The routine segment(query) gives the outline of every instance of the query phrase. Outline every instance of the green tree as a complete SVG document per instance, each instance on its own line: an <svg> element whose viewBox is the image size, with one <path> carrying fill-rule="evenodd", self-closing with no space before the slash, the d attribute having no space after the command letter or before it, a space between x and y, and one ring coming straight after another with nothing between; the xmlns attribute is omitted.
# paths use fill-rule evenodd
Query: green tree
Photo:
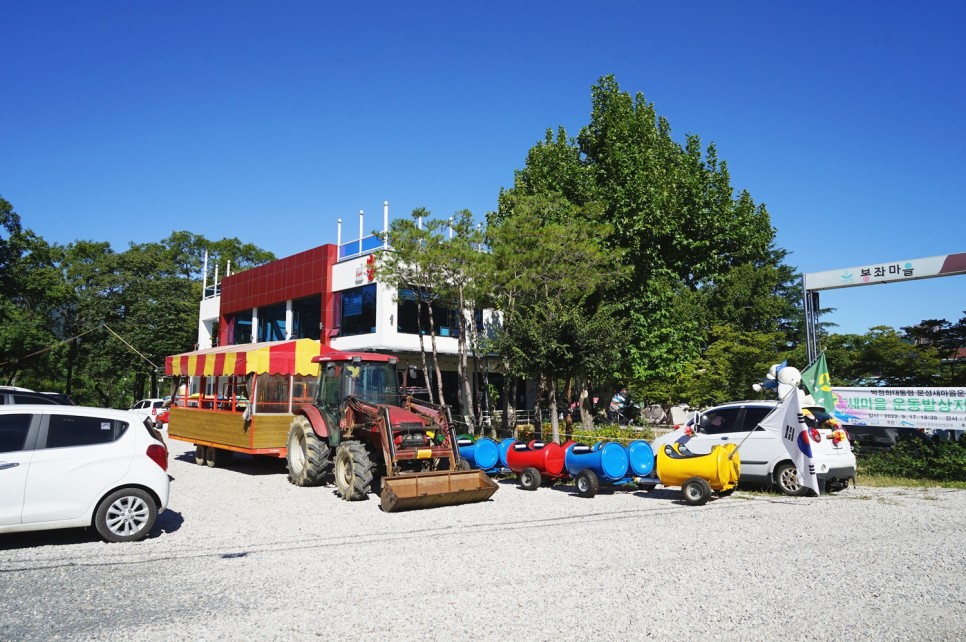
<svg viewBox="0 0 966 642"><path fill-rule="evenodd" d="M631 373L640 388L681 375L708 344L708 334L714 322L736 323L741 330L772 329L779 321L792 330L796 314L784 300L792 273L782 262L785 254L772 246L775 233L765 206L756 203L746 191L734 194L726 162L720 161L714 144L703 149L699 137L688 135L683 146L672 139L670 125L640 93L633 97L621 91L613 77L605 76L593 88L590 121L573 140L560 128L555 137L550 133L528 153L526 166L515 174L514 187L501 193L500 205L493 222L512 216L519 195L562 196L588 219L608 225L614 232L606 239L609 248L620 251L629 269L626 278L609 283L607 298L619 306L629 325L629 338L619 371ZM767 300L758 302L750 298L767 292ZM729 274L740 267L745 273Z"/></svg>
<svg viewBox="0 0 966 642"><path fill-rule="evenodd" d="M490 247L488 281L493 303L503 316L500 346L510 373L533 377L546 382L554 441L559 439L556 380L578 374L600 376L604 370L610 374L623 346L616 339L623 325L614 307L606 305L602 293L607 282L622 277L621 251L607 248L606 240L610 232L607 226L587 219L572 203L558 196L513 196L512 215L498 218L487 230Z"/></svg>

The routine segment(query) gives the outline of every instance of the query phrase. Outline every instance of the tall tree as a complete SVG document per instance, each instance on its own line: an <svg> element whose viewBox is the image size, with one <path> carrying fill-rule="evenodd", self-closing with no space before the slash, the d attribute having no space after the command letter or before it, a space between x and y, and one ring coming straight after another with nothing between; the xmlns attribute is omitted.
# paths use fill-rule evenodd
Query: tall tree
<svg viewBox="0 0 966 642"><path fill-rule="evenodd" d="M558 194L581 209L587 217L609 225L614 231L607 241L610 247L622 250L630 273L626 279L609 284L608 298L618 303L629 322L629 338L622 370L633 374L639 385L674 376L697 358L706 345L712 315L703 306L710 298L692 295L712 288L736 267L746 265L779 270L781 255L771 248L775 233L764 205L756 204L748 192L733 193L727 164L719 159L714 144L703 149L699 137L689 134L683 146L672 139L670 125L640 93L633 97L621 91L613 77L605 76L592 89L591 120L572 141L561 128L555 138L551 133L528 154L526 167L516 173L513 188L502 193L497 219L512 215L515 195ZM791 272L777 273L771 283L775 287Z"/></svg>
<svg viewBox="0 0 966 642"><path fill-rule="evenodd" d="M487 230L491 250L488 286L496 307L503 315L503 339L501 345L510 371L545 381L548 389L553 440L559 440L556 380L579 374L600 374L601 363L612 368L623 346L616 339L622 327L620 318L601 296L606 283L622 277L621 252L610 249L605 244L610 231L606 225L590 221L568 201L558 196L515 196L511 215L499 218ZM611 340L602 346L592 335ZM592 352L585 349L591 344L597 349Z"/></svg>

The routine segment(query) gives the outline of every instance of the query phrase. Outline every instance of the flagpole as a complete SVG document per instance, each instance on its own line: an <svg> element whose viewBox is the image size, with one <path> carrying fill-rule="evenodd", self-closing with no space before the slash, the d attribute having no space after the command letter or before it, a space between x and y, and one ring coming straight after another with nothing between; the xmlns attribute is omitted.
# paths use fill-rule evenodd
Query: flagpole
<svg viewBox="0 0 966 642"><path fill-rule="evenodd" d="M781 406L782 402L791 394L797 394L797 388L793 388L790 392L780 399L778 404L750 431L748 433L738 444L734 450L729 454L728 459L731 460L743 444L750 436L760 424L777 411Z"/></svg>

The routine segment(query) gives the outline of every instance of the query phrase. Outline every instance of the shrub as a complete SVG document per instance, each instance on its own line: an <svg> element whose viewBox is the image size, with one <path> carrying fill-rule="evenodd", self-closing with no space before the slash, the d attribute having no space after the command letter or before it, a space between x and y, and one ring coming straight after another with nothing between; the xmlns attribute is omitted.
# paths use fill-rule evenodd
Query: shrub
<svg viewBox="0 0 966 642"><path fill-rule="evenodd" d="M907 440L897 442L891 451L873 454L863 458L864 469L870 474L944 481L966 481L966 443L962 442L945 441L932 443Z"/></svg>
<svg viewBox="0 0 966 642"><path fill-rule="evenodd" d="M649 428L638 429L613 425L595 426L588 431L578 424L573 426L570 436L566 432L566 428L562 423L559 428L562 442L569 438L578 442L592 444L598 441L618 441L625 444L631 441L641 439L652 442L654 438L654 432ZM534 425L530 424L518 426L518 441L527 442L537 437ZM549 441L552 434L551 426L548 422L544 427L542 436L544 441Z"/></svg>

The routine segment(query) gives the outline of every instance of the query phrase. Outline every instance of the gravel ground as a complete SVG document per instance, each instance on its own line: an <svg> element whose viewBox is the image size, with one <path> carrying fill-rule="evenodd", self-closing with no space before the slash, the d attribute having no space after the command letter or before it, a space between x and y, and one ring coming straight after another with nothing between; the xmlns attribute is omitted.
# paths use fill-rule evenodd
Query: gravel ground
<svg viewBox="0 0 966 642"><path fill-rule="evenodd" d="M120 640L482 639L723 640L806 639L859 640L962 640L966 634L966 490L850 488L835 496L793 499L762 492L741 491L698 508L684 505L676 489L606 492L586 501L563 487L526 492L507 479L489 503L383 515L377 498L351 504L338 499L331 487L297 488L286 482L284 461L239 457L219 470L194 465L191 444L172 441L172 499L149 538L135 544L104 544L89 529L0 535L0 640Z"/></svg>

